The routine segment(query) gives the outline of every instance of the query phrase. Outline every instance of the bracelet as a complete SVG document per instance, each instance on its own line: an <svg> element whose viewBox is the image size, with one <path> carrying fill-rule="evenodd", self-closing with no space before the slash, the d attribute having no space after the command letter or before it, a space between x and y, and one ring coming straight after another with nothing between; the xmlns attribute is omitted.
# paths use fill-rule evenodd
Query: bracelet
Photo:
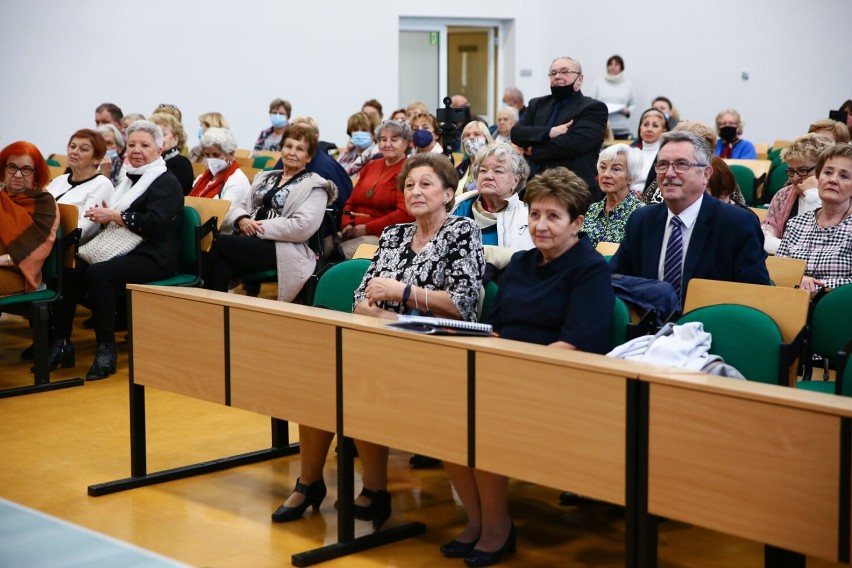
<svg viewBox="0 0 852 568"><path fill-rule="evenodd" d="M417 297L417 293L415 289L414 291L415 307L415 308L419 313L419 305Z"/></svg>
<svg viewBox="0 0 852 568"><path fill-rule="evenodd" d="M411 285L406 285L402 296L402 306L406 306L410 296L411 292Z"/></svg>
<svg viewBox="0 0 852 568"><path fill-rule="evenodd" d="M429 313L428 294L428 288L425 288L424 286L425 294L425 310L427 314Z"/></svg>

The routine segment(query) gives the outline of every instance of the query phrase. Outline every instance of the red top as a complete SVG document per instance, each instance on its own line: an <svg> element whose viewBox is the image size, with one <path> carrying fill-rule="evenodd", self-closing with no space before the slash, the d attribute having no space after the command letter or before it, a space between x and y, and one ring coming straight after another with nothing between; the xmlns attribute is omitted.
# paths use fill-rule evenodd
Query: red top
<svg viewBox="0 0 852 568"><path fill-rule="evenodd" d="M396 188L397 177L403 167L405 159L401 160L392 166L388 166L383 159L377 159L366 164L361 171L358 181L344 207L345 211L366 214L370 217L343 213L341 226L365 224L368 235L380 236L385 227L393 224L410 222L414 220L407 211L404 201L403 193Z"/></svg>

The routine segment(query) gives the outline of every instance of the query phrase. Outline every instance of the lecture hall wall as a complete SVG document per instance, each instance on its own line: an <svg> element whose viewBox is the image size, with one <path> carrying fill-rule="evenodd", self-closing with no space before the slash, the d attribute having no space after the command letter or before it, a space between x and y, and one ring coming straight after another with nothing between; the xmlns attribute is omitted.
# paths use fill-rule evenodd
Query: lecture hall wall
<svg viewBox="0 0 852 568"><path fill-rule="evenodd" d="M213 110L225 114L241 147L249 147L268 122L267 103L277 95L292 101L295 115L313 115L320 123L323 139L346 144L345 121L368 98L377 97L389 111L408 102L397 100L399 18L477 18L504 22L502 71L497 89L516 83L528 98L548 93L547 66L555 55L571 55L583 62L587 92L605 70L605 60L615 52L625 57L627 74L636 85L639 113L656 95L669 95L684 117L711 122L718 111L733 105L745 118L745 137L759 143L793 137L852 95L852 3L848 0L718 0L701 2L613 0L603 2L554 0L424 1L375 0L371 2L242 0L161 0L131 1L0 0L0 47L3 81L0 90L0 146L21 138L35 142L44 153L62 152L72 131L93 125L93 109L104 100L117 103L124 111L148 114L160 102L174 103L182 109L191 146L197 143L197 115Z"/></svg>

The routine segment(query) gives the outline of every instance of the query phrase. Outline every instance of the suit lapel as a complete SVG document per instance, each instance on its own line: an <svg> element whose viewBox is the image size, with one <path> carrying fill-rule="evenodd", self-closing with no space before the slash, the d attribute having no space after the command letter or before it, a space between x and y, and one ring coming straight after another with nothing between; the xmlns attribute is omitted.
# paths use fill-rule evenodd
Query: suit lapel
<svg viewBox="0 0 852 568"><path fill-rule="evenodd" d="M654 207L653 215L649 216L649 222L646 226L645 236L643 234L644 248L642 274L649 278L654 279L658 279L659 264L668 210L664 204L648 205L647 207Z"/></svg>

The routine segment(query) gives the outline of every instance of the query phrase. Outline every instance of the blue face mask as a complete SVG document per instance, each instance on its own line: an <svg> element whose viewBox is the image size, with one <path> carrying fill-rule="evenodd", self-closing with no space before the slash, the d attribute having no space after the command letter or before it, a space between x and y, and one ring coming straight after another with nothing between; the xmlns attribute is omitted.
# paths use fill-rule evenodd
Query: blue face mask
<svg viewBox="0 0 852 568"><path fill-rule="evenodd" d="M200 140L202 137L204 133L204 131L203 127L199 127L198 132L198 139Z"/></svg>
<svg viewBox="0 0 852 568"><path fill-rule="evenodd" d="M111 159L115 159L118 155L117 151L112 149L106 151L106 156L110 158Z"/></svg>
<svg viewBox="0 0 852 568"><path fill-rule="evenodd" d="M369 132L360 131L356 131L351 134L351 139L354 145L360 149L364 149L370 146L372 139Z"/></svg>
<svg viewBox="0 0 852 568"><path fill-rule="evenodd" d="M285 114L270 113L270 122L274 128L282 128L288 124L288 118Z"/></svg>
<svg viewBox="0 0 852 568"><path fill-rule="evenodd" d="M423 129L418 129L414 131L412 138L414 145L419 148L424 148L428 146L434 139L432 133L427 130Z"/></svg>

